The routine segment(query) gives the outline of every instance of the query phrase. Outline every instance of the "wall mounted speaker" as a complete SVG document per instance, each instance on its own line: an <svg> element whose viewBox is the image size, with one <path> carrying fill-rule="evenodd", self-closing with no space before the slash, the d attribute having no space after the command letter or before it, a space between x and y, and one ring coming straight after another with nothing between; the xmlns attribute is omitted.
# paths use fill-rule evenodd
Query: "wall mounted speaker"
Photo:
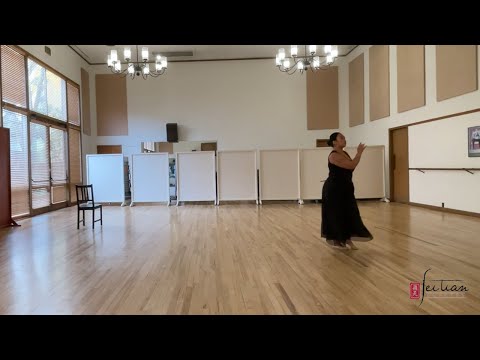
<svg viewBox="0 0 480 360"><path fill-rule="evenodd" d="M178 142L178 133L177 124L175 123L167 123L166 125L167 141L170 142L174 143Z"/></svg>

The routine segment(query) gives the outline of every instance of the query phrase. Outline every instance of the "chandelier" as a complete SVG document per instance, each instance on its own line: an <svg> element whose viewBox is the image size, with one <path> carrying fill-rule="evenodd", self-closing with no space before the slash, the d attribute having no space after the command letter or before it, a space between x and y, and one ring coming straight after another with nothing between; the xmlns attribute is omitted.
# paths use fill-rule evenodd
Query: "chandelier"
<svg viewBox="0 0 480 360"><path fill-rule="evenodd" d="M127 47L124 50L124 59L126 63L122 64L118 57L117 50L112 49L107 59L107 64L112 73L116 74L120 74L123 76L130 76L133 80L133 78L142 76L146 80L148 76L157 77L163 74L167 68L167 58L158 54L155 59L155 65L154 69L150 69L149 54L148 47L142 47L141 55L143 60L139 62L139 54L138 45L136 45L136 61L132 61L131 56L131 49ZM125 68L122 70L123 66L124 64Z"/></svg>
<svg viewBox="0 0 480 360"><path fill-rule="evenodd" d="M298 55L299 45L292 45L290 51L291 57L286 57L285 48L280 48L276 57L276 65L280 71L288 73L290 75L294 73L298 70L303 74L303 72L309 69L314 72L318 70L325 70L330 67L338 56L338 50L337 46L327 45L324 46L325 59L321 60L320 56L316 55L317 51L317 45L308 45L308 51L307 49L307 45L304 45L304 56Z"/></svg>

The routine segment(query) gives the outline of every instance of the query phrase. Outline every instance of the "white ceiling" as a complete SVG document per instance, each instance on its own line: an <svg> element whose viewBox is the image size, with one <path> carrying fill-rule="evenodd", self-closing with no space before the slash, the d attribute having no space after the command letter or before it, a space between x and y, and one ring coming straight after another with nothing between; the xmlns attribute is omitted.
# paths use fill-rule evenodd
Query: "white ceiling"
<svg viewBox="0 0 480 360"><path fill-rule="evenodd" d="M189 56L169 57L169 61L209 60L222 59L238 59L261 58L274 58L279 48L285 48L288 55L290 49L290 45L138 45L139 51L144 46L148 47L150 53L154 52L159 53L185 51L193 52L193 56ZM103 45L70 45L75 51L91 64L102 64L106 63L107 55L111 49L117 49L119 56L123 60L123 51L124 47L130 47L132 51L132 58L136 58L136 45L117 45L113 46ZM358 45L338 45L339 56L345 56ZM323 45L317 45L318 55L323 56ZM303 47L299 46L299 54L303 54Z"/></svg>

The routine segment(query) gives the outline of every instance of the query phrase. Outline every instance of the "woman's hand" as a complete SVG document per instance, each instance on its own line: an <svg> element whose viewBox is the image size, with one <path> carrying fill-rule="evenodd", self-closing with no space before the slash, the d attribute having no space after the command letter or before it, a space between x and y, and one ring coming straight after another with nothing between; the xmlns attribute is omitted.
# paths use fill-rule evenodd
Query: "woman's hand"
<svg viewBox="0 0 480 360"><path fill-rule="evenodd" d="M365 149L366 147L366 145L362 143L360 143L357 148L357 153L361 155Z"/></svg>

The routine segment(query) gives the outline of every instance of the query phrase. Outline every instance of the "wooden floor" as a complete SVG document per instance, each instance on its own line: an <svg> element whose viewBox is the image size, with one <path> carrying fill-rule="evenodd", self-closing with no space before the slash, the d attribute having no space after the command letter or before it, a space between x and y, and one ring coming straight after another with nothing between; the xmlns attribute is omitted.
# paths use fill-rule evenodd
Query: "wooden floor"
<svg viewBox="0 0 480 360"><path fill-rule="evenodd" d="M98 222L94 231L91 227L91 218L87 216L87 227L76 230L76 208L69 208L21 221L22 228L0 230L0 314L480 314L480 219L392 203L369 202L359 204L364 222L376 238L370 242L357 244L359 250L340 250L329 247L320 236L321 205L271 204L260 206L245 204L215 206L211 205L104 207L103 228ZM423 301L410 299L409 286L411 282L422 282L424 272L429 269L428 279L461 279L468 290L463 298L427 297Z"/></svg>

